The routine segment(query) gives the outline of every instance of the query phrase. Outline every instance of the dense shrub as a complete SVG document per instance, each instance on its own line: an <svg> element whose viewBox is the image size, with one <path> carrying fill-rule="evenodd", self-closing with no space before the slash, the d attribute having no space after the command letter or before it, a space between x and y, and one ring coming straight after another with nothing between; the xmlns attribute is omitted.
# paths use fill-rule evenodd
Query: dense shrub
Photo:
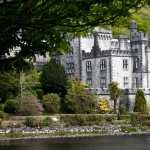
<svg viewBox="0 0 150 150"><path fill-rule="evenodd" d="M91 92L87 90L85 85L78 80L72 80L74 81L70 81L64 103L64 111L70 113L94 113L96 110L97 103L96 98L96 96L91 93Z"/></svg>
<svg viewBox="0 0 150 150"><path fill-rule="evenodd" d="M150 120L147 120L142 123L143 126L147 126L150 127Z"/></svg>
<svg viewBox="0 0 150 150"><path fill-rule="evenodd" d="M6 115L3 111L0 111L0 118L3 119L7 116Z"/></svg>
<svg viewBox="0 0 150 150"><path fill-rule="evenodd" d="M129 112L125 106L121 105L120 104L119 110L120 114L125 115L127 115Z"/></svg>
<svg viewBox="0 0 150 150"><path fill-rule="evenodd" d="M39 118L29 117L28 116L25 120L24 124L29 127L41 127L42 125L42 120Z"/></svg>
<svg viewBox="0 0 150 150"><path fill-rule="evenodd" d="M143 91L139 89L138 91L137 89L136 98L135 96L135 101L134 112L148 113L146 112L148 112L147 107L146 100L144 94L144 92Z"/></svg>
<svg viewBox="0 0 150 150"><path fill-rule="evenodd" d="M1 117L0 120L0 126L1 128L2 121Z"/></svg>
<svg viewBox="0 0 150 150"><path fill-rule="evenodd" d="M4 104L0 104L0 111L4 111Z"/></svg>
<svg viewBox="0 0 150 150"><path fill-rule="evenodd" d="M104 98L101 98L99 102L98 103L98 108L100 113L105 113L109 112L110 108L108 100Z"/></svg>
<svg viewBox="0 0 150 150"><path fill-rule="evenodd" d="M40 113L44 110L43 109L41 105L38 101L36 97L34 96L24 96L18 100L20 101L19 107L19 111L18 111L20 115L27 115L25 116L30 115L37 115L42 114Z"/></svg>
<svg viewBox="0 0 150 150"><path fill-rule="evenodd" d="M40 99L40 101L43 97L43 90L39 88L37 89L36 90L36 91L38 99Z"/></svg>
<svg viewBox="0 0 150 150"><path fill-rule="evenodd" d="M132 113L131 116L131 123L136 126L139 125L144 125L149 124L150 119L150 115L149 114L137 113Z"/></svg>
<svg viewBox="0 0 150 150"><path fill-rule="evenodd" d="M87 125L87 123L85 117L80 115L71 115L69 116L61 116L61 123L62 121L65 125L66 126L74 126L81 125L79 126Z"/></svg>
<svg viewBox="0 0 150 150"><path fill-rule="evenodd" d="M42 118L44 117L35 117L37 118L33 117L26 117L24 122L24 126L25 125L29 127L48 127L52 125L52 122L51 118L47 117Z"/></svg>
<svg viewBox="0 0 150 150"><path fill-rule="evenodd" d="M39 80L40 74L41 73L34 69L32 70L30 70L26 72L21 74L23 91L23 95L30 95L39 96L38 98L41 99L41 98L39 95L39 90L43 90L39 88L41 88L41 86Z"/></svg>
<svg viewBox="0 0 150 150"><path fill-rule="evenodd" d="M4 107L4 111L7 113L12 113L12 114L17 112L19 105L18 107L18 102L15 100L7 100L5 103Z"/></svg>
<svg viewBox="0 0 150 150"><path fill-rule="evenodd" d="M77 114L75 115L62 115L60 119L62 123L63 122L66 126L74 126L81 125L79 126L92 125L98 125L102 123L112 122L112 121L116 120L117 116L116 118L116 115L94 115L96 114L88 115L90 114L84 115Z"/></svg>
<svg viewBox="0 0 150 150"><path fill-rule="evenodd" d="M53 123L51 119L52 118L46 117L42 120L42 126L47 126L47 127L52 125Z"/></svg>
<svg viewBox="0 0 150 150"><path fill-rule="evenodd" d="M46 112L51 113L58 113L60 109L60 97L56 94L53 93L45 95L44 94L42 102Z"/></svg>
<svg viewBox="0 0 150 150"><path fill-rule="evenodd" d="M0 101L3 102L4 102L9 98L15 97L18 93L19 92L19 88L18 83L19 85L18 75L14 73L10 73L10 72L8 73L0 73Z"/></svg>

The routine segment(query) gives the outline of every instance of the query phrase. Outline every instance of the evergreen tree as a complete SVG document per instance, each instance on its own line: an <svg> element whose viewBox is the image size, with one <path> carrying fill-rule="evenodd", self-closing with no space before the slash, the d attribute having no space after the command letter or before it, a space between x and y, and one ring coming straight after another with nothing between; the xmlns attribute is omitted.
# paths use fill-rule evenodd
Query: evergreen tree
<svg viewBox="0 0 150 150"><path fill-rule="evenodd" d="M59 64L56 63L55 60L51 60L50 62L43 66L43 69L40 77L40 81L42 86L42 88L45 94L48 93L56 93L60 96L64 96L66 94L67 78L65 72L64 67Z"/></svg>
<svg viewBox="0 0 150 150"><path fill-rule="evenodd" d="M144 92L143 91L139 89L138 91L137 89L136 98L135 96L135 101L134 112L138 112L145 113L148 111L147 108L146 100L144 94Z"/></svg>

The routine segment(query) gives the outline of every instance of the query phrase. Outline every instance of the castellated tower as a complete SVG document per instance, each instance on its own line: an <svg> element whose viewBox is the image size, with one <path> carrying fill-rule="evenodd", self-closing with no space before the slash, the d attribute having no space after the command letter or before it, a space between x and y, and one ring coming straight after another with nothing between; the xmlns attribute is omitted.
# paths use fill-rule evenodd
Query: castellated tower
<svg viewBox="0 0 150 150"><path fill-rule="evenodd" d="M98 28L96 29L95 30L94 34L88 34L90 35L86 37L82 37L81 36L80 41L81 50L85 50L87 52L91 52L91 50L94 44L94 35L95 33L97 37L97 41L99 45L99 48L102 50L109 50L111 46L112 34L112 32L110 30L102 29L103 28L99 29Z"/></svg>
<svg viewBox="0 0 150 150"><path fill-rule="evenodd" d="M150 88L149 82L150 82L149 72L150 70L150 57L149 42L149 38L147 34L143 32L139 31L137 31L137 26L136 22L132 21L130 25L130 35L131 49L133 60L132 58L133 68L133 79L132 88Z"/></svg>
<svg viewBox="0 0 150 150"><path fill-rule="evenodd" d="M110 69L109 62L109 57L106 56L111 54L109 54L109 52L111 47L112 33L111 31L103 29L96 29L94 33L88 37L84 38L81 38L81 42L82 58L82 75L81 77L82 81L86 83L91 88L95 90L102 89L106 88L110 80L109 67ZM91 44L87 47L89 48L86 48L87 45Z"/></svg>

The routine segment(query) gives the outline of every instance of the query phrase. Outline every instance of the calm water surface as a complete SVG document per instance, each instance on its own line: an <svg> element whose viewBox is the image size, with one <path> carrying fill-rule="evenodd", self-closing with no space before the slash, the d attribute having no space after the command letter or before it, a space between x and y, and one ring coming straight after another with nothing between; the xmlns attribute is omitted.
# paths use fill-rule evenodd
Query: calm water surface
<svg viewBox="0 0 150 150"><path fill-rule="evenodd" d="M99 137L82 138L62 139L50 139L34 140L14 141L3 143L0 144L0 150L150 150L150 136L146 135L147 136L142 135L144 136L119 136Z"/></svg>

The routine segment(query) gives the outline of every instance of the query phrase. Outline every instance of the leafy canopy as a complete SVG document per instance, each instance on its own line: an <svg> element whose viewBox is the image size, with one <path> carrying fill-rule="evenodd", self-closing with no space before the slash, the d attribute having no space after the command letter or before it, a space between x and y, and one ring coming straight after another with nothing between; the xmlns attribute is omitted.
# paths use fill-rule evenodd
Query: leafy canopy
<svg viewBox="0 0 150 150"><path fill-rule="evenodd" d="M138 25L138 29L142 31L147 32L150 34L150 27L149 23L150 13L150 6L148 5L147 5L143 7L136 12L133 12L131 16L130 17L126 17L120 18L118 22L117 23L113 25L112 30L113 30L113 34L118 36L120 34L125 34L129 35L129 24L132 20L136 21Z"/></svg>
<svg viewBox="0 0 150 150"><path fill-rule="evenodd" d="M107 0L103 1L95 0L58 0L60 1L52 0L38 0L34 1L30 0L0 0L0 46L1 44L0 52L0 57L7 53L8 55L12 52L14 52L14 57L29 57L38 54L44 55L48 50L51 55L60 52L65 51L69 49L69 42L70 36L75 35L82 32L87 31L93 27L100 25L107 24L112 24L121 17L128 16L131 14L130 10L139 8L143 6L146 0ZM16 47L19 51L13 51Z"/></svg>

